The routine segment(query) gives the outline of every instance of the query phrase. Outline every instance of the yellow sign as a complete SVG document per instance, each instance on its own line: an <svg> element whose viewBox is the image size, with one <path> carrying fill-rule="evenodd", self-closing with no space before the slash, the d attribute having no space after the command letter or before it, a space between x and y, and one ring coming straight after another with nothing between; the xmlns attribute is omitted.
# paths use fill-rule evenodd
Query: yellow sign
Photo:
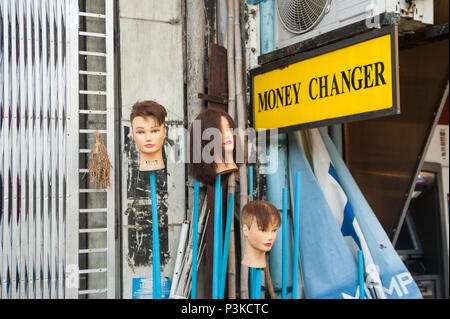
<svg viewBox="0 0 450 319"><path fill-rule="evenodd" d="M253 72L252 95L254 127L256 131L260 131L273 128L309 128L360 119L365 119L390 114L398 113L398 103L397 54L395 32L390 32L381 36L351 44L337 49L333 47L325 49L320 55L305 58L287 65L265 66Z"/></svg>

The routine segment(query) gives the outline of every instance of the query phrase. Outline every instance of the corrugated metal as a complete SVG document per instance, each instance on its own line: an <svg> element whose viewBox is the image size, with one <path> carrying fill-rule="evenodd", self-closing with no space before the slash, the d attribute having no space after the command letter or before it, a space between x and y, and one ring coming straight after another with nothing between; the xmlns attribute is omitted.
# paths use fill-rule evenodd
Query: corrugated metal
<svg viewBox="0 0 450 319"><path fill-rule="evenodd" d="M93 293L105 293L108 298L115 297L114 240L114 172L110 175L112 187L105 190L80 189L80 174L85 174L86 166L81 168L79 159L80 153L89 153L87 147L80 150L80 140L92 133L91 128L80 126L79 114L93 114L105 117L106 129L100 132L107 134L106 143L110 160L114 164L113 0L104 0L105 14L79 13L79 0L0 0L0 71L0 150L0 299L19 298L77 298ZM101 94L106 95L106 104L102 111L80 110L79 104L83 94L79 89L79 74L86 76L106 76L106 89ZM104 52L79 52L79 36L97 36L88 30L79 30L79 16L103 20L106 32L102 36L106 44ZM80 72L79 56L96 56L106 59L104 72ZM97 273L107 273L102 288L79 291L79 273L87 276ZM102 212L106 214L106 226L80 229L79 214ZM105 253L106 266L79 270L80 254ZM107 193L105 208L80 207L80 193L87 192L91 196L97 196L98 191ZM80 235L106 233L106 246L100 250L90 247L79 247Z"/></svg>
<svg viewBox="0 0 450 319"><path fill-rule="evenodd" d="M65 214L64 205L66 176L64 143L66 131L65 71L66 59L63 49L63 35L65 31L65 2L50 0L44 1L22 0L3 0L0 4L0 16L2 20L2 39L0 65L3 74L1 84L1 136L2 164L0 168L1 185L0 248L0 298L63 298L64 294Z"/></svg>

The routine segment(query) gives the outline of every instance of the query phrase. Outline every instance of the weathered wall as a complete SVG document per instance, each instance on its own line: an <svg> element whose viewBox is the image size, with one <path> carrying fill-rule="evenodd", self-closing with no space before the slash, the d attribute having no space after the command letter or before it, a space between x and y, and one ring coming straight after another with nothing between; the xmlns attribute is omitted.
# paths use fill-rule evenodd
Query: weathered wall
<svg viewBox="0 0 450 319"><path fill-rule="evenodd" d="M132 278L152 278L152 257L150 189L148 174L143 174L138 171L138 151L132 139L129 119L131 108L136 101L152 99L165 106L168 112L166 123L168 134L164 147L166 158L172 146L183 141L171 139L171 133L185 126L185 100L183 76L183 1L131 0L119 0L120 47L120 68L122 120L121 129L122 139L120 153L122 160L122 187L121 191L122 201L122 249L121 253L122 263L122 298L132 298ZM163 276L171 279L173 270L181 225L186 216L185 205L185 165L181 162L175 163L167 157L166 169L157 172L158 203L161 261Z"/></svg>

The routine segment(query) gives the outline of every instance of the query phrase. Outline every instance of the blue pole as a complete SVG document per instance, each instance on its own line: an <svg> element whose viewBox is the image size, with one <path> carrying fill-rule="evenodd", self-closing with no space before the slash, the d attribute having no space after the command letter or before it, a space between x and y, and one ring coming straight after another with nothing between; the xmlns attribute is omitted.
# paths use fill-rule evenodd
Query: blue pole
<svg viewBox="0 0 450 319"><path fill-rule="evenodd" d="M159 226L157 206L156 182L155 177L155 172L151 170L150 175L151 201L152 209L152 242L153 264L153 299L161 299L160 259L159 236Z"/></svg>
<svg viewBox="0 0 450 319"><path fill-rule="evenodd" d="M251 287L250 291L251 299L260 299L261 297L261 268L252 268L251 266L250 271Z"/></svg>
<svg viewBox="0 0 450 319"><path fill-rule="evenodd" d="M248 169L248 179L249 177L248 191L252 201L253 199L253 166L249 166Z"/></svg>
<svg viewBox="0 0 450 319"><path fill-rule="evenodd" d="M358 250L358 269L359 283L360 295L360 299L365 299L364 286L364 269L363 254L361 250Z"/></svg>
<svg viewBox="0 0 450 319"><path fill-rule="evenodd" d="M299 211L300 189L300 172L296 172L295 187L295 198L294 209L295 213L294 218L294 241L293 264L293 272L292 293L292 298L297 300L297 286L298 270L299 236Z"/></svg>
<svg viewBox="0 0 450 319"><path fill-rule="evenodd" d="M215 191L214 214L214 241L213 245L214 249L213 254L213 264L212 295L212 299L218 299L219 279L220 267L219 262L220 254L219 237L220 205L220 201L221 195L220 197L221 189L220 180L221 175L219 172L216 177L215 186Z"/></svg>
<svg viewBox="0 0 450 319"><path fill-rule="evenodd" d="M274 24L275 26L274 19L275 9L274 0L265 0L260 2L260 47L261 55L273 51L275 48L275 38L274 34L275 29Z"/></svg>
<svg viewBox="0 0 450 319"><path fill-rule="evenodd" d="M282 192L282 203L283 201L282 210L282 295L281 299L286 299L287 295L287 189L283 187Z"/></svg>
<svg viewBox="0 0 450 319"><path fill-rule="evenodd" d="M220 184L219 201L219 228L218 233L219 237L218 242L218 250L219 248L218 255L218 269L217 276L218 278L217 295L219 299L220 291L220 279L222 271L221 270L221 265L222 267L221 261L223 254L223 212L223 202L222 189Z"/></svg>
<svg viewBox="0 0 450 319"><path fill-rule="evenodd" d="M337 125L332 125L328 128L330 128L330 131L331 137L338 151L341 156L343 155L343 150L342 131L342 124L335 124Z"/></svg>
<svg viewBox="0 0 450 319"><path fill-rule="evenodd" d="M198 232L198 216L199 186L199 182L196 180L194 180L194 192L193 215L193 238L192 261L192 272L191 295L191 299L196 299L197 275L197 266Z"/></svg>
<svg viewBox="0 0 450 319"><path fill-rule="evenodd" d="M234 193L229 193L228 207L226 224L223 253L221 269L220 288L220 298L223 299L225 292L225 285L227 269L227 265L229 248L230 235L232 215L233 213L234 197Z"/></svg>

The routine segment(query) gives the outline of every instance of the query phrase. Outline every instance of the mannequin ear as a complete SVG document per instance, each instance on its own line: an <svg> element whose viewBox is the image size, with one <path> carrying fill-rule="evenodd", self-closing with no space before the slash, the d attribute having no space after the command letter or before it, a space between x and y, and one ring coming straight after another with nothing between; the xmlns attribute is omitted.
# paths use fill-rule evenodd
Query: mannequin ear
<svg viewBox="0 0 450 319"><path fill-rule="evenodd" d="M247 225L245 223L242 228L242 230L245 238L246 237L247 237L250 230L249 229Z"/></svg>

